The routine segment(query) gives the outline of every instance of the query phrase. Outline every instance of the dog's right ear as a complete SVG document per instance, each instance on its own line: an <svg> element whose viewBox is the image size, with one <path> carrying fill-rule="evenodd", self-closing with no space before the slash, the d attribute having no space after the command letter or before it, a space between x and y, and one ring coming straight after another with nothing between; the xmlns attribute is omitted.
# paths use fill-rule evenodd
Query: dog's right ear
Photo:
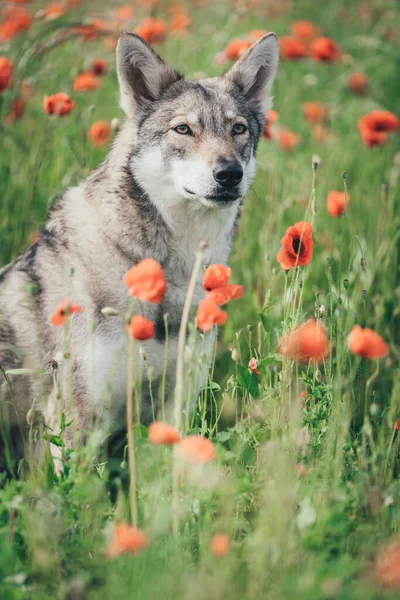
<svg viewBox="0 0 400 600"><path fill-rule="evenodd" d="M183 77L164 62L160 56L138 35L128 32L123 32L119 39L116 52L117 58L117 72L120 89L120 105L128 117L132 118L150 103L158 99L171 84Z"/></svg>

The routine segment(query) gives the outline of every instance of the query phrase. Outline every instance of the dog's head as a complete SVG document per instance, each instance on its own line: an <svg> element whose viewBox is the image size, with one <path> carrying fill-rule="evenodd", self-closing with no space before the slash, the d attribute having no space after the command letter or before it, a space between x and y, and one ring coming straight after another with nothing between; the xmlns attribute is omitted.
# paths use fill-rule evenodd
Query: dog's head
<svg viewBox="0 0 400 600"><path fill-rule="evenodd" d="M271 102L269 92L278 66L278 44L275 34L267 34L259 40L222 76L194 81L187 80L165 63L157 53L136 34L122 33L117 48L117 69L121 95L121 105L128 118L134 120L136 133L131 168L137 181L152 199L167 206L185 200L196 206L219 207L230 206L246 194L255 172L255 152Z"/></svg>

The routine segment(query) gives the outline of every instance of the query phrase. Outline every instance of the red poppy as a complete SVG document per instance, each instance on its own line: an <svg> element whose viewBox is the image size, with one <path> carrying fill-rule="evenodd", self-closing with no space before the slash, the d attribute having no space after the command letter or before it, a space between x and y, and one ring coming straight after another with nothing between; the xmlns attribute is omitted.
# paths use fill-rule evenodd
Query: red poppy
<svg viewBox="0 0 400 600"><path fill-rule="evenodd" d="M66 13L67 9L66 5L61 3L55 3L49 4L44 10L44 16L45 20L51 21L56 19L62 16Z"/></svg>
<svg viewBox="0 0 400 600"><path fill-rule="evenodd" d="M181 7L172 7L170 12L172 17L169 27L170 32L177 34L185 34L192 25L192 21L189 15L186 10Z"/></svg>
<svg viewBox="0 0 400 600"><path fill-rule="evenodd" d="M301 138L295 133L288 129L281 129L278 133L277 137L279 144L284 151L291 151L295 149L301 142Z"/></svg>
<svg viewBox="0 0 400 600"><path fill-rule="evenodd" d="M123 23L123 22L131 20L133 18L134 12L131 6L126 4L120 7L116 10L116 18L119 23Z"/></svg>
<svg viewBox="0 0 400 600"><path fill-rule="evenodd" d="M240 56L246 52L248 48L252 45L252 42L248 40L233 40L226 46L223 52L227 59L232 60L237 60Z"/></svg>
<svg viewBox="0 0 400 600"><path fill-rule="evenodd" d="M149 425L148 432L148 437L151 442L156 445L171 445L179 443L181 438L178 431L171 425L160 422L154 422Z"/></svg>
<svg viewBox="0 0 400 600"><path fill-rule="evenodd" d="M305 41L309 41L310 40L318 35L319 31L317 27L311 22L306 20L302 20L291 23L291 33L296 37L301 39Z"/></svg>
<svg viewBox="0 0 400 600"><path fill-rule="evenodd" d="M292 60L302 58L307 55L307 50L305 44L300 40L295 37L289 36L284 36L279 38L279 42L280 54L281 58L285 60Z"/></svg>
<svg viewBox="0 0 400 600"><path fill-rule="evenodd" d="M399 431L400 429L400 419L399 417L396 421L395 425L395 429Z"/></svg>
<svg viewBox="0 0 400 600"><path fill-rule="evenodd" d="M106 145L109 141L111 137L111 129L110 124L106 121L100 121L93 124L90 128L88 132L88 137L91 141L94 146L98 147L102 147Z"/></svg>
<svg viewBox="0 0 400 600"><path fill-rule="evenodd" d="M206 291L210 291L214 289L222 287L227 286L231 273L231 269L225 265L219 264L213 264L208 266L204 273L203 278L203 287Z"/></svg>
<svg viewBox="0 0 400 600"><path fill-rule="evenodd" d="M302 221L291 226L287 229L285 234L281 241L282 246L276 257L282 268L286 270L298 266L307 266L311 260L313 251L312 226L310 223Z"/></svg>
<svg viewBox="0 0 400 600"><path fill-rule="evenodd" d="M4 91L9 88L12 74L13 70L13 63L5 56L0 56L0 93Z"/></svg>
<svg viewBox="0 0 400 600"><path fill-rule="evenodd" d="M227 319L227 313L221 311L215 301L211 299L205 299L200 302L197 312L196 317L197 326L201 331L206 332L211 330L214 325L222 325L226 323Z"/></svg>
<svg viewBox="0 0 400 600"><path fill-rule="evenodd" d="M306 120L312 123L317 123L323 121L327 115L327 111L325 107L322 103L318 102L306 102L302 104L302 111L304 116Z"/></svg>
<svg viewBox="0 0 400 600"><path fill-rule="evenodd" d="M227 534L221 533L222 534L217 534L212 537L210 541L210 547L211 551L216 557L220 558L226 555L228 551L230 543L230 540Z"/></svg>
<svg viewBox="0 0 400 600"><path fill-rule="evenodd" d="M388 355L389 351L389 346L384 341L381 336L369 328L362 329L359 325L355 325L348 337L348 344L351 352L356 355L366 358L373 359L382 358Z"/></svg>
<svg viewBox="0 0 400 600"><path fill-rule="evenodd" d="M388 138L387 134L396 131L399 127L399 120L393 113L383 110L375 110L363 116L358 122L358 128L362 139L365 144L370 147L383 144Z"/></svg>
<svg viewBox="0 0 400 600"><path fill-rule="evenodd" d="M346 193L346 197L344 192L336 191L333 190L328 193L327 202L327 212L333 217L338 217L348 208L348 204L350 200L350 195Z"/></svg>
<svg viewBox="0 0 400 600"><path fill-rule="evenodd" d="M266 30L254 30L248 33L250 39L251 37L252 42L253 42L259 39L269 32Z"/></svg>
<svg viewBox="0 0 400 600"><path fill-rule="evenodd" d="M87 71L88 72L83 72L79 74L75 77L73 85L73 89L78 92L93 90L97 89L100 84L100 80L93 72Z"/></svg>
<svg viewBox="0 0 400 600"><path fill-rule="evenodd" d="M341 54L340 48L338 46L334 41L329 38L323 37L318 37L311 42L309 50L309 54L312 59L318 62L332 62L337 60L340 58Z"/></svg>
<svg viewBox="0 0 400 600"><path fill-rule="evenodd" d="M128 270L123 279L124 283L129 287L129 294L142 301L147 301L157 304L161 302L167 289L167 283L162 269L158 262L150 258L141 261L135 266Z"/></svg>
<svg viewBox="0 0 400 600"><path fill-rule="evenodd" d="M278 352L290 359L302 362L308 362L311 360L318 362L322 361L329 353L329 341L324 327L315 320L311 320L304 323L288 334L284 335L278 347Z"/></svg>
<svg viewBox="0 0 400 600"><path fill-rule="evenodd" d="M366 75L360 72L354 72L349 75L348 81L348 86L351 91L357 94L362 95L366 93L368 87L369 81Z"/></svg>
<svg viewBox="0 0 400 600"><path fill-rule="evenodd" d="M71 299L67 298L58 305L56 311L50 318L51 323L56 326L61 326L65 324L72 313L82 312L82 307L79 305L73 305Z"/></svg>
<svg viewBox="0 0 400 600"><path fill-rule="evenodd" d="M268 111L268 113L267 118L264 130L262 136L265 139L272 139L272 135L270 127L272 125L276 122L279 117L279 114L274 110L272 109Z"/></svg>
<svg viewBox="0 0 400 600"><path fill-rule="evenodd" d="M248 368L255 373L261 375L261 371L258 369L258 365L257 361L253 356L248 363Z"/></svg>
<svg viewBox="0 0 400 600"><path fill-rule="evenodd" d="M58 93L51 96L44 96L43 103L43 107L45 111L49 114L59 116L64 116L70 113L76 103L67 94L63 93Z"/></svg>
<svg viewBox="0 0 400 600"><path fill-rule="evenodd" d="M139 529L135 529L127 524L119 524L114 527L111 538L106 551L107 558L115 558L122 554L135 554L145 549L149 543L147 535Z"/></svg>
<svg viewBox="0 0 400 600"><path fill-rule="evenodd" d="M0 42L4 42L9 41L17 35L30 27L33 21L33 17L31 13L24 8L11 6L4 11L5 20L0 25Z"/></svg>
<svg viewBox="0 0 400 600"><path fill-rule="evenodd" d="M135 32L146 41L149 43L156 43L162 41L166 37L167 33L167 26L165 22L161 19L156 19L149 17L142 21L136 29Z"/></svg>
<svg viewBox="0 0 400 600"><path fill-rule="evenodd" d="M140 315L134 315L126 326L127 331L129 336L133 339L140 341L144 341L150 339L154 337L154 322L148 320L144 317Z"/></svg>
<svg viewBox="0 0 400 600"><path fill-rule="evenodd" d="M178 446L178 452L181 457L188 462L194 464L199 464L212 461L216 456L215 447L211 440L200 435L189 435L182 439Z"/></svg>
<svg viewBox="0 0 400 600"><path fill-rule="evenodd" d="M235 300L241 298L244 293L244 287L240 285L234 285L232 284L217 288L206 293L206 300L212 300L219 306L220 306L233 299Z"/></svg>
<svg viewBox="0 0 400 600"><path fill-rule="evenodd" d="M92 62L92 70L91 68L92 73L98 76L104 75L107 71L108 67L108 63L106 60L102 59L94 59Z"/></svg>
<svg viewBox="0 0 400 600"><path fill-rule="evenodd" d="M374 578L378 584L391 589L400 589L400 535L391 542L383 546L378 552L374 569Z"/></svg>
<svg viewBox="0 0 400 600"><path fill-rule="evenodd" d="M10 124L15 121L19 119L23 116L24 112L25 104L24 102L20 97L13 102L11 111L7 116L5 120L5 124Z"/></svg>

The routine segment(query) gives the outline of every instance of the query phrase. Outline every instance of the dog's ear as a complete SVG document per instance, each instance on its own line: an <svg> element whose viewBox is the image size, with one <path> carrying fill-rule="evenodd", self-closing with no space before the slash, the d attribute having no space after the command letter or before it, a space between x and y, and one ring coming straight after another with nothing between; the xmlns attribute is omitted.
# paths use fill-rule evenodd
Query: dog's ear
<svg viewBox="0 0 400 600"><path fill-rule="evenodd" d="M279 48L277 36L273 33L268 33L263 36L248 49L224 76L226 78L236 84L247 98L254 99L259 102L264 114L270 107L270 99L269 92L277 71L279 56Z"/></svg>
<svg viewBox="0 0 400 600"><path fill-rule="evenodd" d="M128 117L132 118L143 108L151 102L158 99L167 88L181 77L176 71L166 64L158 54L140 37L133 33L123 32L119 39L116 52L117 58L117 71L120 89L120 105Z"/></svg>

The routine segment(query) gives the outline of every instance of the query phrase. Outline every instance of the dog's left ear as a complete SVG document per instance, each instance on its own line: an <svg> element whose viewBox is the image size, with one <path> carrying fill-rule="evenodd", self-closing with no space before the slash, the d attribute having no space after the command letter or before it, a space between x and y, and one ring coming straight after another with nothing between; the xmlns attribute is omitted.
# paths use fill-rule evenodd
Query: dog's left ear
<svg viewBox="0 0 400 600"><path fill-rule="evenodd" d="M167 88L182 77L173 68L166 64L160 56L138 35L128 32L123 32L119 39L116 52L117 56L117 72L121 93L120 105L129 118L133 118L150 103L158 99Z"/></svg>
<svg viewBox="0 0 400 600"><path fill-rule="evenodd" d="M250 99L254 99L260 103L262 109L265 114L270 107L271 102L269 92L276 74L279 60L279 48L277 36L273 33L267 33L250 47L224 76L235 83L246 97Z"/></svg>

